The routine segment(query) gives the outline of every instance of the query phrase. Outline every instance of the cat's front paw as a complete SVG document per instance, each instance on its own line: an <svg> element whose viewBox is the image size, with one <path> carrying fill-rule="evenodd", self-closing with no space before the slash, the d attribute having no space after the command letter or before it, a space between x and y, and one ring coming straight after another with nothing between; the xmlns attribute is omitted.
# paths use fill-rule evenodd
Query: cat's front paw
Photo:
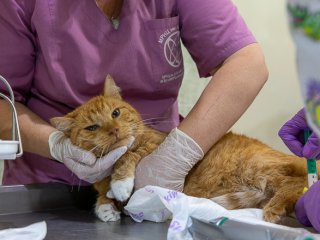
<svg viewBox="0 0 320 240"><path fill-rule="evenodd" d="M100 205L95 207L95 212L97 217L104 222L115 221L119 220L120 218L120 212L111 204L102 204Z"/></svg>
<svg viewBox="0 0 320 240"><path fill-rule="evenodd" d="M134 179L133 177L129 177L122 180L115 180L111 181L111 188L113 195L115 198L117 200L121 202L128 200L133 190L134 184Z"/></svg>

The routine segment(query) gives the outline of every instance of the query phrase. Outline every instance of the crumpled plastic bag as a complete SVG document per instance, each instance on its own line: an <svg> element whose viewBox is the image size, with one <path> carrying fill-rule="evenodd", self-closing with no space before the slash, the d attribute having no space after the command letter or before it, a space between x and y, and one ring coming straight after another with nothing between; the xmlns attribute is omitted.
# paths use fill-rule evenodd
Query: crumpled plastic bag
<svg viewBox="0 0 320 240"><path fill-rule="evenodd" d="M252 225L261 225L275 229L283 229L287 230L292 228L266 222L262 220L262 209L250 209L228 210L209 199L192 197L176 191L155 186L147 186L136 191L131 197L125 209L132 219L138 222L145 220L156 222L163 222L169 219L172 219L168 230L167 239L172 240L182 239L185 240L192 240L193 238L188 229L191 227L192 223L191 217L208 222L212 221L212 220L224 217L237 220ZM295 231L304 233L309 231L302 229Z"/></svg>
<svg viewBox="0 0 320 240"><path fill-rule="evenodd" d="M0 240L43 240L45 237L47 233L47 226L45 220L41 222L35 223L25 227L19 228L12 228L1 230L0 231Z"/></svg>

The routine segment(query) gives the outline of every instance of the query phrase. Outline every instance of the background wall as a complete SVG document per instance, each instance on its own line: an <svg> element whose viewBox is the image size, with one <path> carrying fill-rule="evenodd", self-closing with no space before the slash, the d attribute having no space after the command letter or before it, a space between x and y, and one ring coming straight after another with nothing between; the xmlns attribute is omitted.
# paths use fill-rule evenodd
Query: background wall
<svg viewBox="0 0 320 240"><path fill-rule="evenodd" d="M3 161L0 160L0 186L2 184L2 180L3 170Z"/></svg>
<svg viewBox="0 0 320 240"><path fill-rule="evenodd" d="M278 136L277 133L282 124L296 113L302 106L302 100L295 67L294 46L289 33L286 16L286 9L285 0L234 0L234 1L247 24L262 47L266 57L266 61L269 69L269 80L259 94L255 101L235 125L233 131L245 134L259 139L275 148L285 152L289 152ZM196 68L186 50L184 48L185 66L185 78L180 95L180 104L181 112L184 116L188 113L208 81L208 79L199 79Z"/></svg>

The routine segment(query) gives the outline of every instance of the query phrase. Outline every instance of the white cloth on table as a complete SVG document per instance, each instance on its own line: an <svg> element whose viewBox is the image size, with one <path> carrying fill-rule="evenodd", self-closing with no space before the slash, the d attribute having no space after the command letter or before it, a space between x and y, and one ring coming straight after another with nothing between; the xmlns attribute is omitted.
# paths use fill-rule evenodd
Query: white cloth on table
<svg viewBox="0 0 320 240"><path fill-rule="evenodd" d="M45 221L40 222L34 223L28 226L20 228L12 228L1 230L0 231L0 240L43 240L45 237L47 233L47 226Z"/></svg>

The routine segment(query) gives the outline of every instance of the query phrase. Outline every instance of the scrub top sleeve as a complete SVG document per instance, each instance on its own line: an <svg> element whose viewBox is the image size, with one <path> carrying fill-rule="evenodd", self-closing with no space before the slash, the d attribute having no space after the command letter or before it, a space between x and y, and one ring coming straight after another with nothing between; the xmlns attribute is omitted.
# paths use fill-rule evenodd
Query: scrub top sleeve
<svg viewBox="0 0 320 240"><path fill-rule="evenodd" d="M179 16L181 39L197 66L200 77L206 77L210 76L210 72L227 58L240 49L256 41L254 37L239 14L235 5L229 0L187 0L177 0L177 12Z"/></svg>
<svg viewBox="0 0 320 240"><path fill-rule="evenodd" d="M31 87L32 80L34 75L35 57L35 38L31 28L31 8L34 1L32 0L25 1L1 0L0 3L0 74L7 79L13 90L15 95L15 100L21 102L25 102ZM0 92L9 93L4 85L4 84L0 83Z"/></svg>

